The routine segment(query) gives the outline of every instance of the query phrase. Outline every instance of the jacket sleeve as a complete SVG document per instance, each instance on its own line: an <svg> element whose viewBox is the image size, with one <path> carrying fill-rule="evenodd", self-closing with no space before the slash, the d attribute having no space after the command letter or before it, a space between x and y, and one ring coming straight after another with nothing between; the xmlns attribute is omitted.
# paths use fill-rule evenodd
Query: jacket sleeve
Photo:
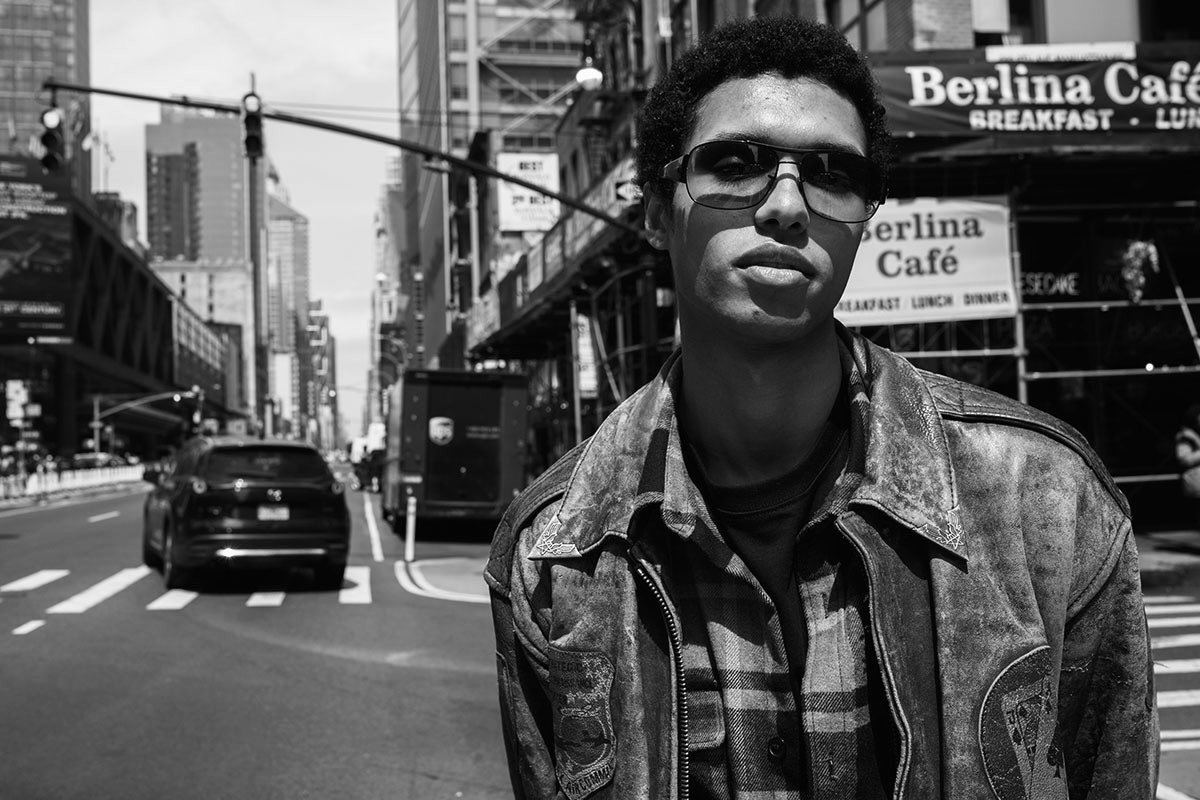
<svg viewBox="0 0 1200 800"><path fill-rule="evenodd" d="M1060 733L1071 798L1152 800L1156 794L1159 759L1159 733L1152 660L1135 541L1126 518L1113 538L1109 557L1103 559L1104 568L1091 582L1069 608L1060 689Z"/></svg>
<svg viewBox="0 0 1200 800"><path fill-rule="evenodd" d="M488 577L497 649L497 666L502 727L514 796L518 800L538 800L563 797L558 787L554 763L552 709L545 688L548 678L545 640L526 598L522 563L525 559L518 538L513 548L510 581L507 585Z"/></svg>

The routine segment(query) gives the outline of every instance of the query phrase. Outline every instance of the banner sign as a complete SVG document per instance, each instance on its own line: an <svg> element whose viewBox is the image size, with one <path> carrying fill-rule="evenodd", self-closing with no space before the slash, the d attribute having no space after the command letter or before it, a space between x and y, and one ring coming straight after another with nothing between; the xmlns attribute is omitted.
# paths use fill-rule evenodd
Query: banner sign
<svg viewBox="0 0 1200 800"><path fill-rule="evenodd" d="M1003 198L920 198L909 200L888 200L866 225L849 282L834 315L848 327L978 319L1013 316L1017 313L1017 295L1013 277L1009 226L1010 212Z"/></svg>
<svg viewBox="0 0 1200 800"><path fill-rule="evenodd" d="M995 46L973 51L922 52L897 58L885 57L872 69L881 86L893 136L1071 132L1102 135L1114 132L1160 133L1193 139L1200 130L1200 44L1194 42L1141 44L1105 43Z"/></svg>
<svg viewBox="0 0 1200 800"><path fill-rule="evenodd" d="M503 231L545 231L554 226L560 215L560 202L533 190L499 179L496 183L499 228ZM558 157L556 153L498 153L496 157L496 168L500 172L514 176L557 193L559 192L559 172Z"/></svg>
<svg viewBox="0 0 1200 800"><path fill-rule="evenodd" d="M71 274L71 235L69 193L65 178L44 176L40 163L30 158L3 156L0 160L0 335L39 336L67 334L68 307L72 285Z"/></svg>

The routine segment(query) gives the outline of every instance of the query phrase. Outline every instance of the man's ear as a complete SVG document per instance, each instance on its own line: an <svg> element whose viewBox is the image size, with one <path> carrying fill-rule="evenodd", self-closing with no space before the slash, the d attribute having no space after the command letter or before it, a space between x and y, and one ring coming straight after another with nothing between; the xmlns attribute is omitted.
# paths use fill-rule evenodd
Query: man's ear
<svg viewBox="0 0 1200 800"><path fill-rule="evenodd" d="M666 250L668 241L667 230L667 219L670 213L670 206L659 190L648 185L643 188L644 219L645 239L653 248L660 250Z"/></svg>

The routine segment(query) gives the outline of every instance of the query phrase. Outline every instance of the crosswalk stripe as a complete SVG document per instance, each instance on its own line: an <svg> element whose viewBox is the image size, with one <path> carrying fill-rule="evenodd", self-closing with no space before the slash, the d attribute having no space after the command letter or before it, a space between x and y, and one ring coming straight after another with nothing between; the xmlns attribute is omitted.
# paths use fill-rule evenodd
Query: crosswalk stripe
<svg viewBox="0 0 1200 800"><path fill-rule="evenodd" d="M71 613L82 613L116 594L150 574L150 568L143 565L138 567L123 569L88 589L49 608L46 613L60 614Z"/></svg>
<svg viewBox="0 0 1200 800"><path fill-rule="evenodd" d="M274 591L270 592L256 592L250 595L245 605L248 607L277 607L282 605L286 597L286 593L279 591Z"/></svg>
<svg viewBox="0 0 1200 800"><path fill-rule="evenodd" d="M1154 671L1156 675L1166 675L1192 673L1200 672L1200 659L1179 659L1175 660L1169 660L1155 661L1154 666Z"/></svg>
<svg viewBox="0 0 1200 800"><path fill-rule="evenodd" d="M1175 751L1181 751L1200 750L1200 739L1194 740L1166 742L1161 743L1160 748L1162 752Z"/></svg>
<svg viewBox="0 0 1200 800"><path fill-rule="evenodd" d="M339 603L346 604L370 604L372 600L370 581L371 570L369 566L347 566L345 572L345 579L354 585L339 590Z"/></svg>
<svg viewBox="0 0 1200 800"><path fill-rule="evenodd" d="M186 590L174 589L166 592L154 601L147 605L147 610L178 610L183 608L196 599L198 593Z"/></svg>
<svg viewBox="0 0 1200 800"><path fill-rule="evenodd" d="M17 635L24 635L36 630L44 625L44 620L33 620L20 625L12 631L12 634Z"/></svg>
<svg viewBox="0 0 1200 800"><path fill-rule="evenodd" d="M1188 707L1200 705L1200 689L1161 691L1157 693L1158 703L1158 708L1173 708Z"/></svg>
<svg viewBox="0 0 1200 800"><path fill-rule="evenodd" d="M1162 649L1184 647L1200 646L1200 634L1178 634L1176 635L1165 636L1151 639L1151 645L1153 649Z"/></svg>
<svg viewBox="0 0 1200 800"><path fill-rule="evenodd" d="M1186 729L1182 730L1165 730L1161 731L1160 738L1164 741L1184 739L1200 738L1200 729Z"/></svg>
<svg viewBox="0 0 1200 800"><path fill-rule="evenodd" d="M1157 785L1156 800L1197 800L1190 795L1184 793L1160 783Z"/></svg>
<svg viewBox="0 0 1200 800"><path fill-rule="evenodd" d="M1147 605L1156 604L1163 604L1192 602L1197 599L1191 596L1173 595L1162 595L1160 596L1144 596L1144 601Z"/></svg>
<svg viewBox="0 0 1200 800"><path fill-rule="evenodd" d="M1149 628L1153 629L1173 627L1187 627L1200 625L1200 616L1186 616L1183 617L1149 618L1148 623Z"/></svg>
<svg viewBox="0 0 1200 800"><path fill-rule="evenodd" d="M1195 603L1191 604L1167 605L1158 605L1148 606L1145 608L1147 615L1156 615L1176 613L1200 613L1200 603Z"/></svg>
<svg viewBox="0 0 1200 800"><path fill-rule="evenodd" d="M0 592L15 592L30 591L44 586L69 574L69 570L61 569L44 569L6 584L0 587Z"/></svg>

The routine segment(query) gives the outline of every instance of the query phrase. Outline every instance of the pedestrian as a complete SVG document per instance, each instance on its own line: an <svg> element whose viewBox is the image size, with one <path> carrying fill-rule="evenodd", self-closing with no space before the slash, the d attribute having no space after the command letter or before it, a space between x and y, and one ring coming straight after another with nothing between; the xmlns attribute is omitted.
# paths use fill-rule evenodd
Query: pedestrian
<svg viewBox="0 0 1200 800"><path fill-rule="evenodd" d="M1127 501L1080 435L1046 414L978 387L922 371L843 327L834 318L866 222L884 199L890 140L877 89L865 60L834 29L798 18L760 17L722 25L681 56L648 95L640 120L637 158L648 243L671 257L682 343L660 372L515 500L497 529L487 570L497 642L501 708L513 787L520 798L1122 798L1152 798L1156 789L1158 724L1140 581Z"/></svg>
<svg viewBox="0 0 1200 800"><path fill-rule="evenodd" d="M1181 472L1181 491L1185 501L1189 507L1191 522L1200 523L1200 404L1189 406L1185 413L1183 421L1174 438L1176 460Z"/></svg>

